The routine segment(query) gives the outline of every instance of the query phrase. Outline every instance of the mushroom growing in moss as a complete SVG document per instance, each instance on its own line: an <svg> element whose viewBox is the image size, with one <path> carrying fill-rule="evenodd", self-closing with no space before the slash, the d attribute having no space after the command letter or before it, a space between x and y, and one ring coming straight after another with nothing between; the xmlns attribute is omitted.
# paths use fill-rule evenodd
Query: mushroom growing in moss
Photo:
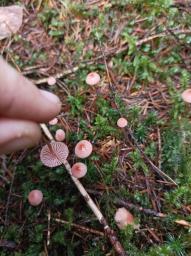
<svg viewBox="0 0 191 256"><path fill-rule="evenodd" d="M93 148L91 143L87 140L81 140L80 143L79 141L75 147L75 155L80 158L87 158L92 152Z"/></svg>
<svg viewBox="0 0 191 256"><path fill-rule="evenodd" d="M58 119L57 118L53 118L53 119L49 121L49 125L56 125L58 123Z"/></svg>
<svg viewBox="0 0 191 256"><path fill-rule="evenodd" d="M41 203L43 199L43 195L41 191L39 190L33 190L29 193L28 198L28 200L31 205L34 206L38 206L40 203L41 205Z"/></svg>
<svg viewBox="0 0 191 256"><path fill-rule="evenodd" d="M62 142L58 142L52 141L51 143L44 146L43 147L40 153L40 158L42 162L45 166L51 167L55 167L60 165L67 159L69 152L68 148L66 144Z"/></svg>
<svg viewBox="0 0 191 256"><path fill-rule="evenodd" d="M116 223L119 228L119 229L123 229L128 225L134 225L134 218L132 214L127 210L125 210L127 209L123 207L121 208L120 208L116 211L115 216L114 218Z"/></svg>
<svg viewBox="0 0 191 256"><path fill-rule="evenodd" d="M58 129L55 134L55 138L57 142L58 140L60 142L64 140L65 138L65 133L62 129Z"/></svg>
<svg viewBox="0 0 191 256"><path fill-rule="evenodd" d="M77 178L81 178L85 176L87 172L87 167L84 163L78 162L74 164L71 169L72 175Z"/></svg>
<svg viewBox="0 0 191 256"><path fill-rule="evenodd" d="M86 82L87 84L92 86L98 84L100 81L100 75L99 74L95 72L92 72L88 74L86 78Z"/></svg>
<svg viewBox="0 0 191 256"><path fill-rule="evenodd" d="M48 85L52 86L52 85L56 84L56 79L54 77L50 76L47 81Z"/></svg>
<svg viewBox="0 0 191 256"><path fill-rule="evenodd" d="M190 103L191 103L191 89L186 89L181 95L182 98L185 102Z"/></svg>
<svg viewBox="0 0 191 256"><path fill-rule="evenodd" d="M126 119L122 117L123 118L119 118L117 122L117 126L121 128L122 128L126 127L128 122L127 121Z"/></svg>

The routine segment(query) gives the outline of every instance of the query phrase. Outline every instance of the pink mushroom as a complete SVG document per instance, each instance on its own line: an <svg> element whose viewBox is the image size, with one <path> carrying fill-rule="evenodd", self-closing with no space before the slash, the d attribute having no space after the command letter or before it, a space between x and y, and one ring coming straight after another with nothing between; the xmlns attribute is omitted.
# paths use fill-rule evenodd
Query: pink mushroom
<svg viewBox="0 0 191 256"><path fill-rule="evenodd" d="M43 199L43 195L41 191L39 190L33 190L29 193L28 198L28 200L31 205L34 206L38 206L40 203L41 205L41 203Z"/></svg>
<svg viewBox="0 0 191 256"><path fill-rule="evenodd" d="M185 102L190 103L191 103L191 89L186 89L181 95L182 98Z"/></svg>
<svg viewBox="0 0 191 256"><path fill-rule="evenodd" d="M72 166L72 167L71 171L73 176L77 178L81 178L86 175L87 171L87 167L84 163L78 162L76 163Z"/></svg>
<svg viewBox="0 0 191 256"><path fill-rule="evenodd" d="M50 76L47 81L48 85L52 86L52 85L56 84L56 79L54 77Z"/></svg>
<svg viewBox="0 0 191 256"><path fill-rule="evenodd" d="M95 72L92 72L88 74L86 78L86 82L87 84L92 86L98 84L100 81L100 75L99 74Z"/></svg>
<svg viewBox="0 0 191 256"><path fill-rule="evenodd" d="M123 207L121 208L120 208L116 211L115 216L114 218L116 223L119 228L119 229L123 229L128 225L134 225L134 218L132 214L127 210L125 210L127 209Z"/></svg>
<svg viewBox="0 0 191 256"><path fill-rule="evenodd" d="M121 128L122 128L126 127L128 122L127 121L125 118L119 118L117 122L117 126Z"/></svg>
<svg viewBox="0 0 191 256"><path fill-rule="evenodd" d="M91 143L89 141L85 140L82 140L76 144L75 149L75 155L80 158L85 158L89 156L92 152L93 148Z"/></svg>
<svg viewBox="0 0 191 256"><path fill-rule="evenodd" d="M58 119L56 118L55 118L49 121L50 126L51 125L56 125L58 123Z"/></svg>
<svg viewBox="0 0 191 256"><path fill-rule="evenodd" d="M66 144L62 142L58 142L52 141L51 143L44 146L43 147L40 153L40 158L42 162L45 166L51 167L55 167L60 165L67 159L69 152L68 148Z"/></svg>
<svg viewBox="0 0 191 256"><path fill-rule="evenodd" d="M60 142L64 140L65 138L65 134L64 130L60 129L59 128L56 132L55 137L56 141L59 141Z"/></svg>

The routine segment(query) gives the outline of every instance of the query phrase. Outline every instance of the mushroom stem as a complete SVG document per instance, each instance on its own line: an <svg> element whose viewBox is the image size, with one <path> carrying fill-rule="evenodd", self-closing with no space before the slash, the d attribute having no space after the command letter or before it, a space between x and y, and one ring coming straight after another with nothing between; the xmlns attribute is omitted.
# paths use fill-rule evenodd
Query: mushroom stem
<svg viewBox="0 0 191 256"><path fill-rule="evenodd" d="M119 241L115 233L108 225L106 220L101 212L97 206L91 198L80 181L72 175L71 168L71 167L68 161L67 160L63 161L64 160L60 159L58 155L54 152L58 158L63 164L68 172L71 178L81 194L92 211L101 224L103 225L104 229L106 235L109 239L117 254L121 256L127 256L127 254ZM50 132L48 128L45 124L41 124L41 127L43 131L46 135L51 141L54 140L54 139Z"/></svg>
<svg viewBox="0 0 191 256"><path fill-rule="evenodd" d="M42 130L43 130L44 133L50 141L54 140L54 139L48 128L45 124L41 123L40 125Z"/></svg>

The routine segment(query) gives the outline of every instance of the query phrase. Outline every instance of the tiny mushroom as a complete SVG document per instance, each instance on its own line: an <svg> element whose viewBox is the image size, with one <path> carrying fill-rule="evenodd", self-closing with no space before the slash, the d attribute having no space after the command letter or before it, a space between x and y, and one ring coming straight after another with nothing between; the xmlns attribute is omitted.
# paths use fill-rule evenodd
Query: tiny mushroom
<svg viewBox="0 0 191 256"><path fill-rule="evenodd" d="M93 86L91 85L95 85L99 83L100 81L100 75L99 74L95 72L92 72L88 74L86 78L86 82L87 84Z"/></svg>
<svg viewBox="0 0 191 256"><path fill-rule="evenodd" d="M65 134L64 130L60 129L58 129L55 134L55 137L56 141L60 141L60 142L64 140L65 138Z"/></svg>
<svg viewBox="0 0 191 256"><path fill-rule="evenodd" d="M56 80L53 76L49 76L51 77L48 77L47 81L48 85L52 86L52 85L56 84Z"/></svg>
<svg viewBox="0 0 191 256"><path fill-rule="evenodd" d="M55 118L49 121L49 125L56 125L58 122L58 120L59 119Z"/></svg>
<svg viewBox="0 0 191 256"><path fill-rule="evenodd" d="M75 147L75 155L80 158L87 158L92 152L93 148L91 143L87 140L82 140L78 142Z"/></svg>
<svg viewBox="0 0 191 256"><path fill-rule="evenodd" d="M63 162L67 159L69 152L68 148L66 144L62 142L58 142L52 141L52 142L42 147L40 154L40 158L42 162L45 166L52 167L60 166Z"/></svg>
<svg viewBox="0 0 191 256"><path fill-rule="evenodd" d="M183 92L181 95L182 98L185 102L190 103L191 103L191 89L187 89L184 91Z"/></svg>
<svg viewBox="0 0 191 256"><path fill-rule="evenodd" d="M114 218L116 223L119 228L119 229L123 229L128 225L134 225L134 218L132 214L127 210L125 210L127 209L123 207L121 208L120 208L116 211L115 216Z"/></svg>
<svg viewBox="0 0 191 256"><path fill-rule="evenodd" d="M119 118L117 122L117 126L121 128L122 128L126 127L128 122L127 121L126 119L122 117L123 118Z"/></svg>
<svg viewBox="0 0 191 256"><path fill-rule="evenodd" d="M73 176L77 178L81 178L86 175L87 171L87 167L84 163L78 162L76 163L72 166L72 167L71 171Z"/></svg>
<svg viewBox="0 0 191 256"><path fill-rule="evenodd" d="M31 205L34 206L38 206L40 203L41 205L41 203L43 199L43 195L41 191L39 190L33 190L29 193L28 198L28 200Z"/></svg>

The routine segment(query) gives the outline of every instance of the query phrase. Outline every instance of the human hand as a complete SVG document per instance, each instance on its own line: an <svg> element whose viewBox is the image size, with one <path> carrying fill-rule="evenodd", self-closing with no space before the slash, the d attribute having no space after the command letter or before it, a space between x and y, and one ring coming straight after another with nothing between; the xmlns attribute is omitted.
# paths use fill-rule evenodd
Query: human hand
<svg viewBox="0 0 191 256"><path fill-rule="evenodd" d="M38 123L45 122L50 120L58 114L61 108L61 102L57 96L49 92L42 90L40 90L36 87L27 79L20 74L5 62L0 55L0 154L13 152L28 147L32 146L38 143L41 136L40 128Z"/></svg>

